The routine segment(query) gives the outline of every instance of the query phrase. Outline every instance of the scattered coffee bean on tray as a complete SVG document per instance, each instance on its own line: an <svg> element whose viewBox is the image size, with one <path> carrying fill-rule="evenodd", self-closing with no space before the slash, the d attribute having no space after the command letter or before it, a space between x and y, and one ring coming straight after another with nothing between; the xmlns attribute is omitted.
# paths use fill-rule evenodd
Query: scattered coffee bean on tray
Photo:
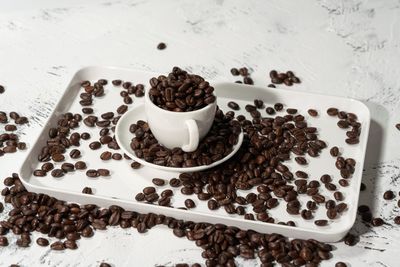
<svg viewBox="0 0 400 267"><path fill-rule="evenodd" d="M400 131L400 123L399 123L394 126Z"/></svg>
<svg viewBox="0 0 400 267"><path fill-rule="evenodd" d="M92 188L88 187L84 187L82 190L82 193L85 194L93 194Z"/></svg>
<svg viewBox="0 0 400 267"><path fill-rule="evenodd" d="M309 115L313 117L314 117L318 116L318 112L314 109L309 109L308 112Z"/></svg>
<svg viewBox="0 0 400 267"><path fill-rule="evenodd" d="M186 208L191 209L195 207L196 206L193 200L191 199L186 199L184 203L185 203Z"/></svg>
<svg viewBox="0 0 400 267"><path fill-rule="evenodd" d="M335 146L331 148L330 151L330 155L333 157L337 157L339 154L339 148L336 146Z"/></svg>
<svg viewBox="0 0 400 267"><path fill-rule="evenodd" d="M45 247L49 245L49 243L48 239L40 237L40 238L37 239L36 242L39 246Z"/></svg>
<svg viewBox="0 0 400 267"><path fill-rule="evenodd" d="M157 49L159 50L163 50L167 47L165 43L161 42L157 45Z"/></svg>
<svg viewBox="0 0 400 267"><path fill-rule="evenodd" d="M235 102L231 101L229 102L227 103L229 104L227 104L229 108L230 108L236 111L240 109L239 105Z"/></svg>
<svg viewBox="0 0 400 267"><path fill-rule="evenodd" d="M214 88L206 81L201 76L190 74L183 70L175 66L172 71L167 77L162 75L158 77L154 77L150 79L151 88L148 93L151 100L154 104L163 109L178 112L187 112L201 109L212 103L214 103L216 99L215 95L213 94Z"/></svg>

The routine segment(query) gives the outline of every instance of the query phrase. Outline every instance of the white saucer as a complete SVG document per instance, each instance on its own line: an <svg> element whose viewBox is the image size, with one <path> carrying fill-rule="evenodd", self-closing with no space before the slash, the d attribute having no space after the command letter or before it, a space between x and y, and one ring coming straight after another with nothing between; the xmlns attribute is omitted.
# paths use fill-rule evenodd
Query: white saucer
<svg viewBox="0 0 400 267"><path fill-rule="evenodd" d="M157 165L146 161L143 159L137 157L134 152L131 148L130 144L134 136L129 130L131 124L136 122L140 120L146 121L146 117L145 112L144 105L140 105L132 109L124 114L119 120L116 126L115 135L117 143L124 152L126 154L134 160L146 166L157 169L174 172L193 172L205 170L216 166L224 162L233 156L239 149L243 141L243 131L239 135L237 144L234 146L232 152L223 158L209 165L205 165L192 167L184 167L180 168L176 167L170 167Z"/></svg>

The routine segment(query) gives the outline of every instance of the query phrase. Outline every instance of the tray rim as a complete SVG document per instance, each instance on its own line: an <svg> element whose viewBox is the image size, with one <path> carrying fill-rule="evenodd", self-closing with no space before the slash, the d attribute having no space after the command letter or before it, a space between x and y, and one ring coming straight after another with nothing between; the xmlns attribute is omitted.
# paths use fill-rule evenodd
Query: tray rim
<svg viewBox="0 0 400 267"><path fill-rule="evenodd" d="M24 157L19 170L21 181L26 188L33 192L49 194L60 194L64 200L79 203L94 203L90 199L103 203L107 202L125 207L134 207L140 210L162 214L179 218L188 218L191 214L203 218L213 218L219 221L231 221L230 225L263 232L263 228L269 232L285 233L302 232L305 234L297 235L289 235L290 238L306 238L308 234L316 234L315 229L296 227L292 227L284 225L267 223L259 221L243 220L245 219L214 214L212 215L201 212L189 210L183 210L138 202L98 195L88 195L69 190L65 190L32 184L22 174L24 173L23 168L30 157L34 146L46 132L46 128L61 106L67 93L69 88L73 85L75 79L84 73L96 70L105 71L109 70L129 72L138 72L156 75L156 73L142 70L113 66L86 66L77 70L73 75L61 96L57 102L42 129L38 135L29 147ZM361 101L356 99L310 92L298 91L295 93L307 96L317 96L356 103L364 109L366 119L362 126L365 130L362 142L365 142L365 146L360 163L360 170L361 176L357 185L359 189L362 180L363 170L367 148L371 117L369 108ZM358 209L354 209L354 211L350 216L350 224L340 227L339 225L327 232L322 228L318 235L317 239L323 242L337 242L352 228L355 222ZM251 88L258 88L268 91L274 91L279 90L279 92L293 93L293 90L282 88L276 89L263 86L258 86L215 81L214 85L245 86ZM358 190L358 195L355 204L358 206L360 192ZM82 201L74 200L81 199Z"/></svg>

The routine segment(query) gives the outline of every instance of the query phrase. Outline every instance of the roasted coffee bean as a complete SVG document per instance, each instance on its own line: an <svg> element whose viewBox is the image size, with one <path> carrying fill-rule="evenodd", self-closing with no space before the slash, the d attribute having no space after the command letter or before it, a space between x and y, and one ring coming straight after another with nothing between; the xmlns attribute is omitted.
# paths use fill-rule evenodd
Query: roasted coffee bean
<svg viewBox="0 0 400 267"><path fill-rule="evenodd" d="M400 225L400 216L396 216L394 219L394 223L398 225Z"/></svg>
<svg viewBox="0 0 400 267"><path fill-rule="evenodd" d="M9 245L9 243L7 237L3 236L0 236L0 247L5 247Z"/></svg>
<svg viewBox="0 0 400 267"><path fill-rule="evenodd" d="M107 176L111 175L110 174L110 171L107 169L98 169L97 172L99 176L104 176L102 177Z"/></svg>
<svg viewBox="0 0 400 267"><path fill-rule="evenodd" d="M373 218L371 222L372 226L376 227L381 226L385 223L384 222L382 218Z"/></svg>
<svg viewBox="0 0 400 267"><path fill-rule="evenodd" d="M296 114L297 113L297 109L291 108L289 108L285 111L289 114Z"/></svg>
<svg viewBox="0 0 400 267"><path fill-rule="evenodd" d="M330 108L327 110L327 114L331 116L337 116L339 111L338 110L337 108Z"/></svg>
<svg viewBox="0 0 400 267"><path fill-rule="evenodd" d="M56 178L58 178L64 176L64 173L62 169L55 169L51 171L51 175Z"/></svg>
<svg viewBox="0 0 400 267"><path fill-rule="evenodd" d="M321 219L323 220L318 220L314 221L314 224L318 226L325 226L329 223L327 222L329 221L325 220Z"/></svg>
<svg viewBox="0 0 400 267"><path fill-rule="evenodd" d="M112 159L115 160L122 160L122 155L119 153L115 153L113 154L112 155Z"/></svg>
<svg viewBox="0 0 400 267"><path fill-rule="evenodd" d="M283 110L283 104L279 103L277 103L274 105L274 109L277 111L279 111Z"/></svg>
<svg viewBox="0 0 400 267"><path fill-rule="evenodd" d="M350 145L358 144L359 143L359 139L357 138L349 138L345 139L345 142Z"/></svg>
<svg viewBox="0 0 400 267"><path fill-rule="evenodd" d="M165 43L162 42L158 44L157 47L158 50L163 50L167 47Z"/></svg>
<svg viewBox="0 0 400 267"><path fill-rule="evenodd" d="M100 156L100 160L101 159L105 161L110 160L112 156L112 153L108 151L103 152Z"/></svg>
<svg viewBox="0 0 400 267"><path fill-rule="evenodd" d="M186 199L184 203L186 207L186 208L191 209L195 207L196 207L196 206L193 200L191 199Z"/></svg>
<svg viewBox="0 0 400 267"><path fill-rule="evenodd" d="M332 209L328 209L327 212L327 217L330 219L335 219L337 216L337 210L334 208L330 208Z"/></svg>
<svg viewBox="0 0 400 267"><path fill-rule="evenodd" d="M57 241L53 243L50 246L51 249L54 250L65 250L65 247L63 242L61 241Z"/></svg>
<svg viewBox="0 0 400 267"><path fill-rule="evenodd" d="M345 263L341 262L337 262L335 265L335 267L347 267L347 265Z"/></svg>
<svg viewBox="0 0 400 267"><path fill-rule="evenodd" d="M308 178L308 174L302 171L296 171L295 174L298 178L303 178L304 179Z"/></svg>
<svg viewBox="0 0 400 267"><path fill-rule="evenodd" d="M349 182L345 179L341 179L340 178L339 183L342 187L346 187L349 186Z"/></svg>
<svg viewBox="0 0 400 267"><path fill-rule="evenodd" d="M49 243L48 239L40 237L40 238L37 239L36 242L38 245L44 247L49 245Z"/></svg>
<svg viewBox="0 0 400 267"><path fill-rule="evenodd" d="M91 143L90 142L89 147L90 149L95 150L99 149L101 147L101 143L97 141L95 141Z"/></svg>
<svg viewBox="0 0 400 267"><path fill-rule="evenodd" d="M75 163L75 169L78 170L83 170L87 168L86 165L86 163L82 161L79 161Z"/></svg>
<svg viewBox="0 0 400 267"><path fill-rule="evenodd" d="M389 190L387 191L383 194L383 198L386 200L391 200L395 198L395 195L393 191Z"/></svg>
<svg viewBox="0 0 400 267"><path fill-rule="evenodd" d="M138 162L134 161L131 163L131 168L134 169L139 169L141 166L142 165Z"/></svg>
<svg viewBox="0 0 400 267"><path fill-rule="evenodd" d="M239 110L240 108L240 106L235 102L232 101L228 102L228 107L234 110Z"/></svg>
<svg viewBox="0 0 400 267"><path fill-rule="evenodd" d="M334 198L338 201L342 201L344 198L343 194L340 192L338 191L334 193Z"/></svg>
<svg viewBox="0 0 400 267"><path fill-rule="evenodd" d="M0 85L0 94L2 94L6 91L5 90L4 86Z"/></svg>
<svg viewBox="0 0 400 267"><path fill-rule="evenodd" d="M349 246L354 246L357 242L357 238L353 235L349 233L345 236L344 240L345 244Z"/></svg>
<svg viewBox="0 0 400 267"><path fill-rule="evenodd" d="M295 157L295 161L300 165L307 165L307 160L303 157Z"/></svg>
<svg viewBox="0 0 400 267"><path fill-rule="evenodd" d="M65 172L69 172L74 171L74 164L68 163L63 163L61 167L61 169Z"/></svg>
<svg viewBox="0 0 400 267"><path fill-rule="evenodd" d="M81 134L81 138L84 140L86 140L90 139L90 134L85 132Z"/></svg>
<svg viewBox="0 0 400 267"><path fill-rule="evenodd" d="M212 199L207 202L208 207L210 210L214 210L218 209L219 205L218 204L215 200Z"/></svg>
<svg viewBox="0 0 400 267"><path fill-rule="evenodd" d="M101 267L111 267L111 265L105 262L103 262L98 266Z"/></svg>
<svg viewBox="0 0 400 267"><path fill-rule="evenodd" d="M145 187L143 190L143 192L145 195L149 195L155 193L156 191L156 189L154 187L150 186L149 187Z"/></svg>
<svg viewBox="0 0 400 267"><path fill-rule="evenodd" d="M60 154L53 154L52 156L52 160L55 162L60 162L64 161L65 158L64 155Z"/></svg>
<svg viewBox="0 0 400 267"><path fill-rule="evenodd" d="M144 201L145 200L145 196L144 193L138 193L135 197L136 200L139 201Z"/></svg>
<svg viewBox="0 0 400 267"><path fill-rule="evenodd" d="M157 185L158 186L164 186L165 184L165 180L158 178L153 178L152 180L153 184Z"/></svg>
<svg viewBox="0 0 400 267"><path fill-rule="evenodd" d="M34 170L33 175L37 177L42 177L46 176L46 172L42 170Z"/></svg>
<svg viewBox="0 0 400 267"><path fill-rule="evenodd" d="M339 151L338 147L335 146L331 148L330 151L331 156L336 157L339 155Z"/></svg>
<svg viewBox="0 0 400 267"><path fill-rule="evenodd" d="M318 116L318 112L314 109L309 109L308 112L309 115L313 117L314 117Z"/></svg>
<svg viewBox="0 0 400 267"><path fill-rule="evenodd" d="M98 171L94 169L89 169L88 171L87 169L86 176L87 176L92 178L100 176L100 175Z"/></svg>
<svg viewBox="0 0 400 267"><path fill-rule="evenodd" d="M93 194L92 188L88 187L84 187L82 190L82 193L85 194Z"/></svg>

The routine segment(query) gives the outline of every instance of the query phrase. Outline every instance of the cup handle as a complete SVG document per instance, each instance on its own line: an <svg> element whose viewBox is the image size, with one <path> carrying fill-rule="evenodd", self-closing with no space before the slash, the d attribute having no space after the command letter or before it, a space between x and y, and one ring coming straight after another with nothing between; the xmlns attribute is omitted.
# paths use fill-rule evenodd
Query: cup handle
<svg viewBox="0 0 400 267"><path fill-rule="evenodd" d="M188 119L190 120L186 120L185 122L188 128L189 134L189 143L185 145L182 146L182 150L186 152L192 152L196 150L198 146L199 142L199 130L196 121L192 119Z"/></svg>

